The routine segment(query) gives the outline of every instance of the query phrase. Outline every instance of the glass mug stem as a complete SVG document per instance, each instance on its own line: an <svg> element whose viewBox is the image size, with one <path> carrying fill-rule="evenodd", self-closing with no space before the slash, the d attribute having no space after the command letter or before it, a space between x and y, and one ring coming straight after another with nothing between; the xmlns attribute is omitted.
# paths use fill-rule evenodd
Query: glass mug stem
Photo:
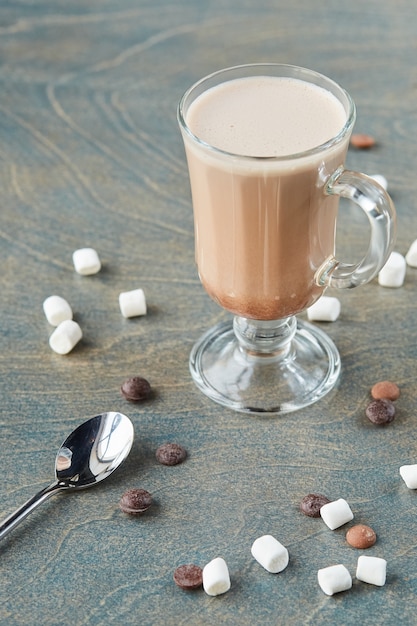
<svg viewBox="0 0 417 626"><path fill-rule="evenodd" d="M264 358L282 359L287 357L291 348L291 344L297 329L297 324L295 316L290 317L275 321L252 320L239 316L235 316L233 320L233 329L241 350L248 356Z"/></svg>

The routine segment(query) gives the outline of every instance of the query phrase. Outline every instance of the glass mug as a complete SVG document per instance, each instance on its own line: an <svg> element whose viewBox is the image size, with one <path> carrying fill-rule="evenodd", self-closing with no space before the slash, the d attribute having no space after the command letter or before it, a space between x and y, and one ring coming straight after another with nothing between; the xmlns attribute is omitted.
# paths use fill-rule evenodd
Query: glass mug
<svg viewBox="0 0 417 626"><path fill-rule="evenodd" d="M219 324L205 333L193 347L190 358L190 370L196 385L211 399L230 408L247 413L278 414L300 409L320 399L334 387L340 374L340 358L336 346L320 328L294 317L318 300L327 287L350 288L365 284L375 277L386 261L394 245L396 218L392 201L382 187L366 175L344 169L344 163L355 118L355 105L347 92L329 78L304 68L278 64L251 64L221 70L199 81L184 94L178 108L178 120L184 143L188 165L194 214L196 260L201 282L212 299L235 316L233 320ZM335 256L336 225L339 197L351 199L366 213L371 228L369 246L364 258L357 264L342 263Z"/></svg>

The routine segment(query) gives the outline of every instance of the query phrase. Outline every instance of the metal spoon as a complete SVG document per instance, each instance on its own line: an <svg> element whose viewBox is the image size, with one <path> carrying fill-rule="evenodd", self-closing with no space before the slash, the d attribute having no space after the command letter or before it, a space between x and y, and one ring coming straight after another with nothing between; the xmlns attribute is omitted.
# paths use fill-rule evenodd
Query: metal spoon
<svg viewBox="0 0 417 626"><path fill-rule="evenodd" d="M38 505L57 492L63 490L75 490L91 486L107 478L127 457L131 449L134 435L133 426L129 418L119 412L108 412L96 416L83 423L75 429L63 443L57 454L55 464L55 471L56 479L52 484L40 491L4 520L0 527L0 540L33 511Z"/></svg>

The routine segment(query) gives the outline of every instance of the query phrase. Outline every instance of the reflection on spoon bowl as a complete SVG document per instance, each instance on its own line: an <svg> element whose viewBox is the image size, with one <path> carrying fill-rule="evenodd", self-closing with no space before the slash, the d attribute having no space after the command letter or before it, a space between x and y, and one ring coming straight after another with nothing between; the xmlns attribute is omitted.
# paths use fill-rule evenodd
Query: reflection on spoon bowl
<svg viewBox="0 0 417 626"><path fill-rule="evenodd" d="M134 432L132 423L128 417L118 412L108 412L96 416L83 423L74 430L63 443L56 456L55 467L56 480L50 485L39 492L6 519L0 526L0 540L24 519L42 502L55 493L62 490L75 490L91 486L107 478L127 457L133 444Z"/></svg>

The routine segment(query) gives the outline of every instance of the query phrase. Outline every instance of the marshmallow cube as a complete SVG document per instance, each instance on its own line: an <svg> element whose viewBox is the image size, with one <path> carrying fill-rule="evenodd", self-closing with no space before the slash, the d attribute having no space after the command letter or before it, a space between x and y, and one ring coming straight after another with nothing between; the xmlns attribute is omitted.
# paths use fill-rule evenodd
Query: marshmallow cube
<svg viewBox="0 0 417 626"><path fill-rule="evenodd" d="M345 566L341 564L331 566L318 570L318 582L323 592L330 596L336 593L348 590L352 587L352 578L349 572Z"/></svg>
<svg viewBox="0 0 417 626"><path fill-rule="evenodd" d="M101 268L101 263L97 252L92 248L82 248L73 252L73 262L75 270L78 274L85 275L91 275L95 274L99 272Z"/></svg>
<svg viewBox="0 0 417 626"><path fill-rule="evenodd" d="M378 281L380 285L384 287L395 288L401 287L404 282L406 271L406 261L403 255L395 251L390 254L385 265L380 271L378 275Z"/></svg>
<svg viewBox="0 0 417 626"><path fill-rule="evenodd" d="M141 288L127 292L120 293L119 298L119 304L122 315L127 318L146 315L147 311L146 300L144 292Z"/></svg>
<svg viewBox="0 0 417 626"><path fill-rule="evenodd" d="M67 301L60 296L56 295L52 295L45 299L43 303L43 309L48 322L54 326L58 326L62 322L66 320L71 320L73 317L73 313L71 307Z"/></svg>
<svg viewBox="0 0 417 626"><path fill-rule="evenodd" d="M411 465L404 465L400 467L400 474L406 485L410 489L417 489L417 464Z"/></svg>
<svg viewBox="0 0 417 626"><path fill-rule="evenodd" d="M417 238L411 245L405 257L406 261L406 262L410 267L417 268Z"/></svg>
<svg viewBox="0 0 417 626"><path fill-rule="evenodd" d="M388 184L387 179L382 175L377 174L370 176L373 180L377 182L384 190L387 190L388 188Z"/></svg>
<svg viewBox="0 0 417 626"><path fill-rule="evenodd" d="M220 557L217 557L204 566L203 571L203 586L204 590L208 595L213 596L221 595L229 590L231 585L228 567L224 559Z"/></svg>
<svg viewBox="0 0 417 626"><path fill-rule="evenodd" d="M59 324L49 338L49 344L52 350L57 353L63 355L68 354L82 338L82 332L78 323L72 320L65 320Z"/></svg>
<svg viewBox="0 0 417 626"><path fill-rule="evenodd" d="M330 529L333 530L343 525L352 520L354 516L348 503L342 498L328 503L322 506L320 510L320 514L323 520Z"/></svg>
<svg viewBox="0 0 417 626"><path fill-rule="evenodd" d="M339 316L341 308L340 302L337 297L323 296L307 309L307 316L310 321L323 321L332 322L336 321Z"/></svg>
<svg viewBox="0 0 417 626"><path fill-rule="evenodd" d="M288 550L277 540L272 535L264 535L255 540L252 546L251 551L252 555L258 562L262 566L270 573L279 573L287 567L289 560Z"/></svg>
<svg viewBox="0 0 417 626"><path fill-rule="evenodd" d="M387 563L385 559L376 557L362 555L358 558L356 576L357 579L363 582L379 586L384 586L386 579L386 567Z"/></svg>

